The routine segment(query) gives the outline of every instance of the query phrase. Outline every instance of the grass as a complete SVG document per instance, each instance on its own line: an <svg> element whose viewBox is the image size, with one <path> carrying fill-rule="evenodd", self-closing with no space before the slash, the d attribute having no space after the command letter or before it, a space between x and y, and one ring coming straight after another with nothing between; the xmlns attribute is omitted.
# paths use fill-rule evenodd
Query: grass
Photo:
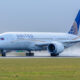
<svg viewBox="0 0 80 80"><path fill-rule="evenodd" d="M37 59L39 58L35 59L31 59L27 58L29 59L25 58L27 59L0 59L0 80L79 80L80 78L80 59L78 58L56 58L42 59L44 58L40 59L41 58Z"/></svg>

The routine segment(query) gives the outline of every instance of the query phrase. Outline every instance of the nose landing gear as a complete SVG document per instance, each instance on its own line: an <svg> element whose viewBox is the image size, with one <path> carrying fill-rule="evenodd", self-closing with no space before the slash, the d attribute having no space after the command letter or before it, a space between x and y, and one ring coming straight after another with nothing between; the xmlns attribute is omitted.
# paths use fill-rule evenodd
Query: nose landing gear
<svg viewBox="0 0 80 80"><path fill-rule="evenodd" d="M2 57L6 57L6 51L5 50L1 50L1 55Z"/></svg>

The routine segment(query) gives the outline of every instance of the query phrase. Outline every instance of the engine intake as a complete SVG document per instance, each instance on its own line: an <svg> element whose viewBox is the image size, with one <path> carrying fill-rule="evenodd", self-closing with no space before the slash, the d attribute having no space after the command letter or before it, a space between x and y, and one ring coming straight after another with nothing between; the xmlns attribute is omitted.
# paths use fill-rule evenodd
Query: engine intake
<svg viewBox="0 0 80 80"><path fill-rule="evenodd" d="M48 50L52 53L55 52L55 46L53 44L49 44L48 46Z"/></svg>
<svg viewBox="0 0 80 80"><path fill-rule="evenodd" d="M62 52L63 52L64 48L63 44L58 42L55 42L48 45L48 51L52 54L58 54Z"/></svg>

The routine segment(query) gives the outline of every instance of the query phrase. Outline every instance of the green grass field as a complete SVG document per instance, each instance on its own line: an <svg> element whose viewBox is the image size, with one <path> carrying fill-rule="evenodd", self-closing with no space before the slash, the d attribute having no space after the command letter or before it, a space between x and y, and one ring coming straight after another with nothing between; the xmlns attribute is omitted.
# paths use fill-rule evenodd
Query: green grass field
<svg viewBox="0 0 80 80"><path fill-rule="evenodd" d="M57 58L41 59L40 58L38 59L39 58L35 59L36 58L33 59L25 58L27 59L0 59L0 80L80 80L80 59L78 58Z"/></svg>

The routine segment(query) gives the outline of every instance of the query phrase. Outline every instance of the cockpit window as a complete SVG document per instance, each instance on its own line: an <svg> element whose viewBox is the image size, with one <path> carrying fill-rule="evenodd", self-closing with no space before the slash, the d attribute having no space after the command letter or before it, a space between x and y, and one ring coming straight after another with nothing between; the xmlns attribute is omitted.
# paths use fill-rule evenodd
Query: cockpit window
<svg viewBox="0 0 80 80"><path fill-rule="evenodd" d="M0 37L0 40L4 40L3 36L1 39Z"/></svg>

